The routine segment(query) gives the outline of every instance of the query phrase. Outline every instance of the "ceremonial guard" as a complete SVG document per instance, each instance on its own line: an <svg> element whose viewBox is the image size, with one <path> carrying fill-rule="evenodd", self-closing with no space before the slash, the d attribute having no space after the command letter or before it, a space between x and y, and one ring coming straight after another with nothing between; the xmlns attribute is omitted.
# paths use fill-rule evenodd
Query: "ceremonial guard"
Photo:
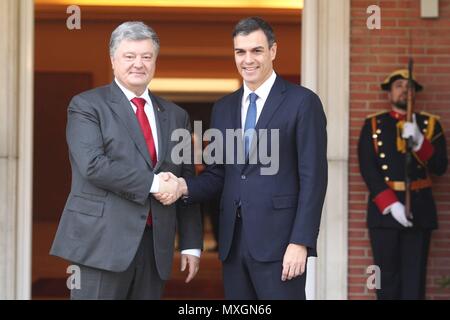
<svg viewBox="0 0 450 320"><path fill-rule="evenodd" d="M443 175L447 167L447 157L445 136L438 116L425 112L412 112L411 120L407 121L407 109L411 109L411 104L414 100L415 93L420 91L424 88L413 78L411 69L402 69L391 73L381 85L382 90L387 91L391 109L368 116L361 131L358 147L360 171L369 191L367 221L375 266L379 266L381 274L381 282L377 292L378 299L425 299L426 268L431 232L438 227L436 206L432 193L432 175Z"/></svg>

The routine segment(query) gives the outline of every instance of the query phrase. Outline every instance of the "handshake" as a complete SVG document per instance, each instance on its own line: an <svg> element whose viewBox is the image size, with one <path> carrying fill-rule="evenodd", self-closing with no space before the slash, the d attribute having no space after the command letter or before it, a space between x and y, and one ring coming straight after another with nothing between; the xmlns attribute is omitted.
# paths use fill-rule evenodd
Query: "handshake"
<svg viewBox="0 0 450 320"><path fill-rule="evenodd" d="M160 186L159 184L159 192L154 193L154 197L164 205L171 205L176 201L182 196L188 194L188 191L186 182L183 178L179 178L169 172L163 172L158 174Z"/></svg>

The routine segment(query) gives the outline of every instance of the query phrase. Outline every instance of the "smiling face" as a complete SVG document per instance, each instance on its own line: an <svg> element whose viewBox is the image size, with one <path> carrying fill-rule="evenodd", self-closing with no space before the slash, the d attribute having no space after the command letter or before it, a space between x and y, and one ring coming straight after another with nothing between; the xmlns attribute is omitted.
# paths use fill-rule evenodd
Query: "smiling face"
<svg viewBox="0 0 450 320"><path fill-rule="evenodd" d="M256 90L263 82L269 78L273 70L273 60L275 59L277 46L275 42L270 49L269 44L266 36L262 30L257 30L246 35L237 34L234 39L235 62L238 70L246 84L252 91Z"/></svg>
<svg viewBox="0 0 450 320"><path fill-rule="evenodd" d="M112 67L116 78L124 87L133 92L139 97L147 88L155 73L156 61L157 56L155 50L152 40L148 39L142 40L131 40L126 39L122 40L111 58Z"/></svg>

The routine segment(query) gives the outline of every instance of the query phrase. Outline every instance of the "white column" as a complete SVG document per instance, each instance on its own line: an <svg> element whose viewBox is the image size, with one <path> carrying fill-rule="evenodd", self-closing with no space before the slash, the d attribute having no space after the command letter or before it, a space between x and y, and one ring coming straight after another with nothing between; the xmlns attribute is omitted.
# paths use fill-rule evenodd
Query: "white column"
<svg viewBox="0 0 450 320"><path fill-rule="evenodd" d="M33 135L33 46L34 22L34 7L33 0L1 0L0 5L0 33L2 37L0 44L0 61L4 61L0 77L0 299L29 299L31 294L31 268L32 186L32 167L33 155L32 151Z"/></svg>
<svg viewBox="0 0 450 320"><path fill-rule="evenodd" d="M329 180L322 219L318 247L318 257L315 268L311 267L308 271L312 278L307 280L307 292L312 295L308 298L325 299L347 299L347 286L348 236L347 231L348 213L348 146L349 100L349 71L350 63L349 59L350 41L350 0L305 0L302 21L302 84L318 93L322 101L327 115Z"/></svg>
<svg viewBox="0 0 450 320"><path fill-rule="evenodd" d="M302 85L317 93L318 91L318 36L318 2L314 0L305 0L302 15L302 33L301 76ZM306 291L306 298L309 300L313 300L317 299L317 273L317 263L316 258L309 258L307 268Z"/></svg>

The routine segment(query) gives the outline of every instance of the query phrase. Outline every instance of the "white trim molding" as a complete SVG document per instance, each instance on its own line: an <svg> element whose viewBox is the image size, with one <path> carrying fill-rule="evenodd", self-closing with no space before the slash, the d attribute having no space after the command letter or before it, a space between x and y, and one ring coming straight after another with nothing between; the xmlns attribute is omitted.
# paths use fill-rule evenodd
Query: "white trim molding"
<svg viewBox="0 0 450 320"><path fill-rule="evenodd" d="M5 39L0 44L0 60L4 62L4 68L0 76L0 131L0 299L31 299L31 263L32 195L33 127L33 69L34 5L33 0L2 0L0 4L0 32Z"/></svg>
<svg viewBox="0 0 450 320"><path fill-rule="evenodd" d="M350 0L305 0L302 19L302 84L316 92L320 96L327 116L329 180L323 213L318 245L318 256L317 261L312 260L308 266L307 293L308 299L347 299L348 230L348 155L349 91L350 49Z"/></svg>
<svg viewBox="0 0 450 320"><path fill-rule="evenodd" d="M19 17L19 82L20 94L17 98L19 105L19 117L18 121L19 129L19 147L18 169L17 224L16 228L17 236L17 254L16 259L17 263L16 272L16 299L30 299L31 295L32 277L31 278L32 266L32 226L33 222L32 217L33 181L33 149L34 97L34 0L20 0Z"/></svg>

